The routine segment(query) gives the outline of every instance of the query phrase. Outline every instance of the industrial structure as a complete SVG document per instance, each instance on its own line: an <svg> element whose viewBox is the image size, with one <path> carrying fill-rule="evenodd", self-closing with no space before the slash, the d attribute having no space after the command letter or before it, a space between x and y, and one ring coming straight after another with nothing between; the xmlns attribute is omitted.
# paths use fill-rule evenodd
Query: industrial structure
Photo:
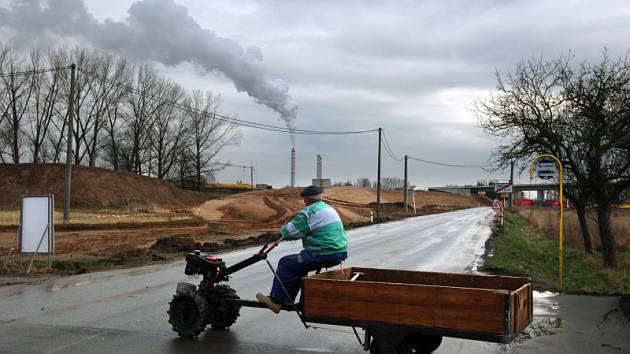
<svg viewBox="0 0 630 354"><path fill-rule="evenodd" d="M324 189L332 187L331 186L331 182L329 178L325 179L323 179L322 175L322 158L318 153L317 157L316 178L312 180L312 185L314 185Z"/></svg>
<svg viewBox="0 0 630 354"><path fill-rule="evenodd" d="M296 159L296 151L294 147L292 147L291 151L290 180L290 187L295 187L295 179Z"/></svg>

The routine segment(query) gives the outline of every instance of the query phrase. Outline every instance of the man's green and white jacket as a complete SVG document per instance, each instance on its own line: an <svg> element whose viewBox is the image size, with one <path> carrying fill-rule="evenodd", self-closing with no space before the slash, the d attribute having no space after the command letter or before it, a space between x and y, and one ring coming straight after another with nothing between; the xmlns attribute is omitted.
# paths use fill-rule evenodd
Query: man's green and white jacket
<svg viewBox="0 0 630 354"><path fill-rule="evenodd" d="M319 255L325 255L347 251L347 237L340 218L337 212L331 207L323 201L318 201L304 208L288 223L281 228L280 232L284 239L291 240L302 239L304 249L308 250Z"/></svg>

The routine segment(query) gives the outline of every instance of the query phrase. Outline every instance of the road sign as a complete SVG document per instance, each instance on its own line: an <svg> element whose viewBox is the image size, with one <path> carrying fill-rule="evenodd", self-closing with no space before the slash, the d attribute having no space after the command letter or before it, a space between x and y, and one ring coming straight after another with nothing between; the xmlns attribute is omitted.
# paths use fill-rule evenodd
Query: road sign
<svg viewBox="0 0 630 354"><path fill-rule="evenodd" d="M539 178L544 179L552 179L556 177L558 171L557 170L556 164L553 160L547 159L542 159L538 162L537 167L537 174Z"/></svg>
<svg viewBox="0 0 630 354"><path fill-rule="evenodd" d="M494 185L495 189L495 192L500 193L511 193L513 192L513 188L512 184L508 183L498 183Z"/></svg>

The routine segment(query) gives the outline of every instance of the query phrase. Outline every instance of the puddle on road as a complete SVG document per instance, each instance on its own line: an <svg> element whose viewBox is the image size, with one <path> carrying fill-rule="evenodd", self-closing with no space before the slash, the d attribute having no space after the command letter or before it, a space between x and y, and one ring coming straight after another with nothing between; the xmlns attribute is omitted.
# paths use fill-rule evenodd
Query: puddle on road
<svg viewBox="0 0 630 354"><path fill-rule="evenodd" d="M534 310L533 308L534 317L538 316L551 317L558 317L560 308L558 303L554 298L560 294L548 291L544 292L533 291L534 303Z"/></svg>

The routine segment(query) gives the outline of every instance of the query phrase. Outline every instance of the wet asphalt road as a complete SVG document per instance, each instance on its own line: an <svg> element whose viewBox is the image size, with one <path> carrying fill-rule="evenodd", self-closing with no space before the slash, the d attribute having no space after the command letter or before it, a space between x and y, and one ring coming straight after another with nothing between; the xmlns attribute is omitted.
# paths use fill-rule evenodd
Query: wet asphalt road
<svg viewBox="0 0 630 354"><path fill-rule="evenodd" d="M17 285L0 288L0 353L297 353L363 353L350 328L326 326L336 331L317 329L304 330L295 313L283 313L276 315L265 309L243 308L235 325L228 331L208 330L196 340L182 340L171 330L167 320L166 309L178 281L198 282L183 275L184 261L132 269L102 272L54 279L38 284ZM493 211L488 208L477 208L448 213L418 217L349 231L349 258L346 265L431 271L464 272L471 270L483 251L484 244L490 234L489 226L493 218ZM268 292L273 276L263 262L235 274L230 284L242 298L253 299L256 291ZM446 338L437 353L478 353L501 352L501 347L495 344ZM286 242L271 253L270 260L275 265L281 256L301 250L299 242ZM223 254L222 258L230 265L253 254L257 247Z"/></svg>

